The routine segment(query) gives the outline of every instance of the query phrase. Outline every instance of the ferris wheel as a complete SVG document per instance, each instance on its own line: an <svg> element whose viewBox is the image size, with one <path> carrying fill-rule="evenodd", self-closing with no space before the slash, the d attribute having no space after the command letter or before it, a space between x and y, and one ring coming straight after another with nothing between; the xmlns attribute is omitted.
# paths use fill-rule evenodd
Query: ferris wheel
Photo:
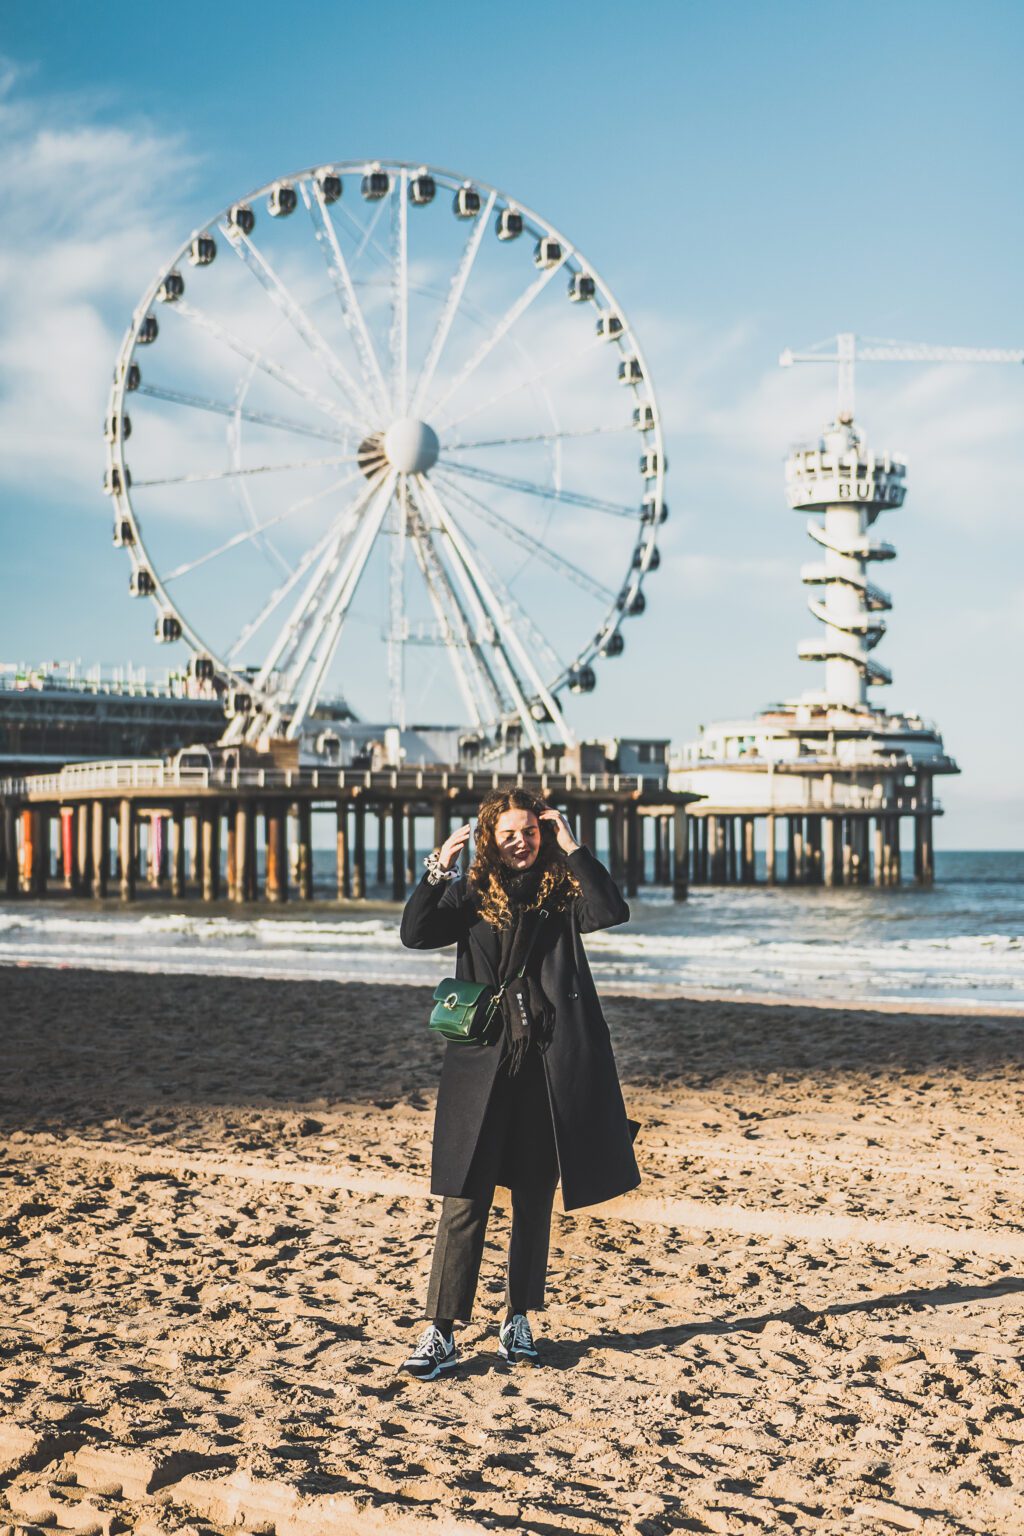
<svg viewBox="0 0 1024 1536"><path fill-rule="evenodd" d="M115 543L130 556L130 593L156 604L156 640L189 647L193 676L224 694L229 719L225 742L296 736L329 705L403 726L426 720L463 720L483 756L517 743L575 742L560 700L594 690L602 661L623 655L629 621L645 611L644 577L659 565L658 532L667 515L661 421L646 363L626 315L588 259L551 223L491 186L438 169L397 162L345 162L303 171L260 188L196 230L155 277L138 306L119 353L105 426Z"/></svg>

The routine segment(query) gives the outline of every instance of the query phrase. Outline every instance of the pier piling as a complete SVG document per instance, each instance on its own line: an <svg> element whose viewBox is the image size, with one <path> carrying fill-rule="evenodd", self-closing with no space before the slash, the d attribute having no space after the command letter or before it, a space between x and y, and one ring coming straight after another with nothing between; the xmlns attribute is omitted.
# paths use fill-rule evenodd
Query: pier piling
<svg viewBox="0 0 1024 1536"><path fill-rule="evenodd" d="M313 897L313 854L312 831L312 807L310 802L304 800L299 802L297 819L298 827L298 835L297 882L300 900L311 901Z"/></svg>
<svg viewBox="0 0 1024 1536"><path fill-rule="evenodd" d="M214 900L217 893L217 883L216 878L218 858L218 851L216 845L216 835L219 823L213 805L204 805L200 814L200 876L202 900L206 902Z"/></svg>
<svg viewBox="0 0 1024 1536"><path fill-rule="evenodd" d="M183 806L176 806L173 811L169 830L170 834L170 865L171 895L178 898L184 895L185 887L186 855L185 840L185 815Z"/></svg>
<svg viewBox="0 0 1024 1536"><path fill-rule="evenodd" d="M91 857L91 895L97 899L106 896L107 881L106 812L104 802L97 800L92 802L91 813L92 852Z"/></svg>
<svg viewBox="0 0 1024 1536"><path fill-rule="evenodd" d="M365 827L366 807L361 799L356 799L353 810L354 838L351 897L358 900L366 899L366 862Z"/></svg>
<svg viewBox="0 0 1024 1536"><path fill-rule="evenodd" d="M776 885L776 817L770 813L766 818L766 880L769 885Z"/></svg>
<svg viewBox="0 0 1024 1536"><path fill-rule="evenodd" d="M685 900L688 895L689 871L689 833L687 812L685 806L677 806L673 812L673 832L672 845L673 867L673 894L676 900Z"/></svg>
<svg viewBox="0 0 1024 1536"><path fill-rule="evenodd" d="M755 878L755 829L753 817L747 816L742 819L742 844L741 879L743 883L753 883Z"/></svg>
<svg viewBox="0 0 1024 1536"><path fill-rule="evenodd" d="M417 883L416 860L416 819L414 806L410 804L408 808L407 825L406 866L405 872L406 884L409 889Z"/></svg>
<svg viewBox="0 0 1024 1536"><path fill-rule="evenodd" d="M339 901L348 898L352 893L348 828L348 803L340 799L335 806L336 822L336 894Z"/></svg>
<svg viewBox="0 0 1024 1536"><path fill-rule="evenodd" d="M234 808L233 863L233 889L229 889L229 898L238 903L248 901L251 882L250 810L245 802L239 801Z"/></svg>
<svg viewBox="0 0 1024 1536"><path fill-rule="evenodd" d="M130 901L134 899L136 882L136 867L134 855L134 841L136 830L136 821L134 804L130 798L126 797L120 801L118 829L118 849L120 860L120 896L122 901Z"/></svg>
<svg viewBox="0 0 1024 1536"><path fill-rule="evenodd" d="M387 843L388 807L382 805L377 812L377 842L376 865L376 882L378 886L384 886L387 874Z"/></svg>

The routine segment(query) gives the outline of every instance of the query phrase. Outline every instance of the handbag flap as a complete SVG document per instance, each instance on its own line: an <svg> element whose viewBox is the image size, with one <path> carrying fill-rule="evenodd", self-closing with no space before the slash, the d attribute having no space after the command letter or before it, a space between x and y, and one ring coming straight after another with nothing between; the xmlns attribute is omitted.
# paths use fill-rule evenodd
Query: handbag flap
<svg viewBox="0 0 1024 1536"><path fill-rule="evenodd" d="M435 1001L445 1001L450 998L454 998L453 1007L456 1003L463 1006L475 1003L483 991L488 988L488 983L479 983L457 978L444 978L436 987L432 995Z"/></svg>

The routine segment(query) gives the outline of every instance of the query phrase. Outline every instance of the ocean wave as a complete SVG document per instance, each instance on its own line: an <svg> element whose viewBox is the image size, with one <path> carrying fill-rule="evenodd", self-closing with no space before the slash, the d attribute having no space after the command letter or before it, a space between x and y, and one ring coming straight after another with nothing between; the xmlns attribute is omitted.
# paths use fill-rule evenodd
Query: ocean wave
<svg viewBox="0 0 1024 1536"><path fill-rule="evenodd" d="M720 926L690 907L636 914L631 925L586 935L584 941L599 987L643 986L733 996L764 994L841 1001L952 999L1011 1004L1024 998L1024 936L1019 932L938 933L924 929L930 910L922 904L912 916L916 933L882 926L868 938L865 924L852 933L819 907L804 906L805 921L763 922L764 908L758 901L745 914L734 900ZM32 964L279 979L378 980L431 985L453 967L453 950L411 952L401 945L396 914L337 916L214 914L179 912L76 912L68 905L56 911L28 903L0 910L0 965Z"/></svg>

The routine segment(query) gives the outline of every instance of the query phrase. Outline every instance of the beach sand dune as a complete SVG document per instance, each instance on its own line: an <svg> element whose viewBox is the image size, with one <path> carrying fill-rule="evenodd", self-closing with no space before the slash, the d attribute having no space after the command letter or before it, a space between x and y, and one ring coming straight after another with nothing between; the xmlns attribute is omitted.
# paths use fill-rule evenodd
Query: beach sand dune
<svg viewBox="0 0 1024 1536"><path fill-rule="evenodd" d="M640 1532L1015 1533L1024 1529L1024 1135L1020 1019L607 997L628 1112L643 1124L636 1146L644 1183L629 1197L554 1220L548 1310L535 1316L545 1364L511 1370L495 1354L509 1216L506 1191L493 1212L475 1318L461 1330L462 1371L428 1386L394 1374L418 1332L438 1204L428 1193L429 1142L440 1052L426 1030L427 995L416 988L24 969L0 970L2 1306L0 1327L0 1527L156 1533L244 1530L289 1536L384 1531Z"/></svg>

